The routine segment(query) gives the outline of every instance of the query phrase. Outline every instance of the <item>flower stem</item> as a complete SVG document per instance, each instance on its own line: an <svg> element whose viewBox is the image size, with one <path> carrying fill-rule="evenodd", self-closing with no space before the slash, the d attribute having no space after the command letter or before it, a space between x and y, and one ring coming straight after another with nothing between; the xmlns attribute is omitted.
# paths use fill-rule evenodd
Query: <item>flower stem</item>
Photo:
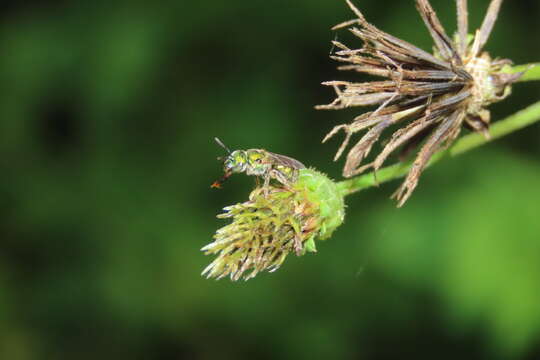
<svg viewBox="0 0 540 360"><path fill-rule="evenodd" d="M496 139L502 137L536 122L540 121L540 101L502 120L497 122L490 127L490 138L486 139L482 134L474 133L464 136L455 142L449 149L440 152L434 155L428 165L429 166L446 157L459 155ZM372 172L339 182L337 187L345 196L373 186L399 178L407 174L413 162L411 161L380 168L376 173ZM536 79L540 80L540 71L535 71L528 80ZM526 74L529 78L529 73L535 69L530 69ZM540 65L535 68L540 70Z"/></svg>
<svg viewBox="0 0 540 360"><path fill-rule="evenodd" d="M531 63L533 64L528 64L520 65L512 67L507 71L510 73L515 73L525 71L524 75L517 81L522 82L540 80L540 63Z"/></svg>

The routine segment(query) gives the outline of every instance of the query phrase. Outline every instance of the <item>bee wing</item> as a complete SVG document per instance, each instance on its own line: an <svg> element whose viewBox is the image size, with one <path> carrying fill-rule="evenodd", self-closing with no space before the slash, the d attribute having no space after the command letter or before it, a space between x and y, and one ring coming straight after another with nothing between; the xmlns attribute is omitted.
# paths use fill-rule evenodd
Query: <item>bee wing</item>
<svg viewBox="0 0 540 360"><path fill-rule="evenodd" d="M271 152L267 152L268 154L272 159L277 164L289 167L296 169L302 169L306 168L306 166L297 160L287 156L273 153Z"/></svg>

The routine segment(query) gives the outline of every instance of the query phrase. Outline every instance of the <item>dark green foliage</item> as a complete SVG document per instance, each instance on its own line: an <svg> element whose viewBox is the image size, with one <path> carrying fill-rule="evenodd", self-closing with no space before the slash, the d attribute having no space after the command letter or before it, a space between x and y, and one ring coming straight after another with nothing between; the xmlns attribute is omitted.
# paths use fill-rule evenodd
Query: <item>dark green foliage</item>
<svg viewBox="0 0 540 360"><path fill-rule="evenodd" d="M331 162L337 142L322 146L319 142L333 125L349 120L352 114L317 112L312 108L332 95L318 84L337 75L328 57L331 26L351 15L341 1L190 1L129 3L73 0L47 4L40 2L14 2L2 11L0 30L0 156L3 171L0 183L0 359L138 359L345 358L386 359L406 358L491 359L498 353L506 358L537 359L540 321L538 295L540 172L540 127L536 125L453 161L444 161L424 173L422 188L399 212L386 197L397 184L349 198L346 221L329 241L318 243L318 255L287 259L287 268L247 283L210 282L199 275L209 259L199 252L222 222L214 218L222 207L245 199L255 180L240 175L219 192L208 185L221 175L221 165L215 158L223 155L212 139L218 135L234 148L264 148L291 156L338 179L340 166ZM506 1L487 49L521 63L540 60L540 51L533 41L540 33L538 1ZM430 40L410 3L362 0L362 10L383 29L429 50ZM492 107L492 119L499 119L539 99L540 87L537 83L515 85L512 99ZM454 23L454 3L432 1L445 25ZM472 23L479 24L488 1L470 1Z"/></svg>

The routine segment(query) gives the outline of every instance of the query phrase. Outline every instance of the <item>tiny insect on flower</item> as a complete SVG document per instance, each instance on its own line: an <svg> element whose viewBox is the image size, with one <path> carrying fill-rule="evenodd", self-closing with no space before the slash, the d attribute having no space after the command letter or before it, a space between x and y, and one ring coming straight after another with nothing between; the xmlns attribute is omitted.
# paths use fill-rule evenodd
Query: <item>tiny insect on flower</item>
<svg viewBox="0 0 540 360"><path fill-rule="evenodd" d="M228 276L234 281L242 278L248 280L262 271L275 271L281 266L288 254L293 253L300 257L308 252L316 252L315 240L326 240L343 223L345 214L344 193L340 191L336 183L323 174L313 169L308 169L297 160L261 149L236 150L232 151L217 138L216 142L227 151L228 155L223 161L224 175L221 179L214 182L211 187L220 188L222 183L234 173L244 173L264 178L263 187L258 183L247 201L226 207L224 213L217 218L232 219L231 223L218 230L214 236L214 241L201 249L208 255L216 255L215 259L203 270L202 275L219 279Z"/></svg>
<svg viewBox="0 0 540 360"><path fill-rule="evenodd" d="M322 84L334 87L337 96L333 103L316 107L320 109L340 109L357 106L377 106L376 110L357 116L351 124L337 126L324 138L323 143L343 129L346 136L336 155L336 161L346 149L352 136L358 132L368 130L349 151L343 171L344 177L350 177L361 173L370 168L377 171L391 154L401 147L403 154L420 143L424 142L404 182L393 196L401 207L416 188L420 176L434 154L454 142L464 127L489 137L490 114L486 107L507 97L510 93L510 85L521 77L523 73L505 74L504 67L512 62L504 59L493 59L483 49L493 28L503 0L492 0L480 29L471 37L468 32L467 0L456 0L457 6L458 29L453 39L448 36L428 0L415 0L417 8L435 44L433 55L407 42L382 31L367 21L364 16L350 1L345 0L358 18L338 25L334 29L346 27L365 44L359 49L352 49L337 41L332 42L338 50L331 56L334 60L347 64L338 68L387 78L386 80L360 83L344 81L330 81ZM373 161L367 164L362 163L385 130L394 126L398 127Z"/></svg>
<svg viewBox="0 0 540 360"><path fill-rule="evenodd" d="M295 181L298 176L298 170L305 169L304 165L295 159L282 155L277 154L261 149L236 150L232 151L217 138L214 138L216 142L227 151L228 155L224 160L224 175L221 179L214 182L211 186L213 188L221 188L222 183L234 173L245 173L248 175L261 176L264 180L264 188L269 186L271 178L285 186L289 186Z"/></svg>

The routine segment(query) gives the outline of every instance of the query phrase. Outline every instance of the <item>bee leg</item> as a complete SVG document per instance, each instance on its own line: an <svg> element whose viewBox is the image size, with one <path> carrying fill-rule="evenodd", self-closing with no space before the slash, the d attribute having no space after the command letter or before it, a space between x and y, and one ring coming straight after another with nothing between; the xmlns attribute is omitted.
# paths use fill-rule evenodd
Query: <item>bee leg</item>
<svg viewBox="0 0 540 360"><path fill-rule="evenodd" d="M263 186L264 190L264 197L266 198L268 195L270 179L270 174L265 174L264 177L264 182Z"/></svg>
<svg viewBox="0 0 540 360"><path fill-rule="evenodd" d="M281 172L277 170L271 170L270 175L283 185L284 189L285 189L290 192L294 192L295 191L292 185L293 184L295 180L290 179Z"/></svg>
<svg viewBox="0 0 540 360"><path fill-rule="evenodd" d="M289 181L287 177L281 172L277 170L274 169L269 172L269 177L272 177L282 184L286 186L289 184Z"/></svg>

